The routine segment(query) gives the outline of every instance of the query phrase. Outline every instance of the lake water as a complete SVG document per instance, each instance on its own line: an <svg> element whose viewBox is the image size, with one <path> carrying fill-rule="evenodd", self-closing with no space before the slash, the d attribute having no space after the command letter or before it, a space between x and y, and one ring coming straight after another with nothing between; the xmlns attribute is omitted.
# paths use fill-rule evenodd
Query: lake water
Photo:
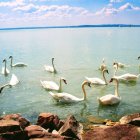
<svg viewBox="0 0 140 140"><path fill-rule="evenodd" d="M109 84L108 86L94 87L90 88L86 86L87 96L87 101L85 101L73 104L61 104L54 101L47 91L43 89L40 83L40 80L54 80L57 84L61 76L66 78L68 84L63 86L63 91L74 95L78 97L82 97L81 83L85 80L84 76L93 77L98 77L102 78L101 72L98 69L104 57L109 71L109 75L106 75L108 82L113 74L112 64L115 60L129 65L131 66L124 69L119 69L118 75L130 72L128 73L138 74L140 62L137 58L140 54L140 28L108 28L74 28L42 29L28 30L30 29L18 30L0 30L0 70L3 65L2 61L5 57L8 61L7 63L10 73L6 78L4 75L0 75L0 86L6 83L10 80L12 72L19 78L20 82L19 84L12 88L5 88L0 96L0 115L12 113L20 113L32 122L36 121L39 113L44 112L50 112L60 115L58 116L62 119L66 118L69 114L74 114L77 119L82 122L86 122L89 116L98 117L105 119L117 120L124 115L137 112L140 112L140 79L138 79L136 83L127 83L129 84L120 83L119 88L119 92L122 100L118 106L100 106L96 98L110 93L114 94L114 84ZM55 57L55 66L58 72L57 74L51 74L44 70L44 64L48 64L51 65L51 58ZM14 63L22 61L28 64L28 66L24 68L10 68L10 64L9 57L11 54L14 58Z"/></svg>

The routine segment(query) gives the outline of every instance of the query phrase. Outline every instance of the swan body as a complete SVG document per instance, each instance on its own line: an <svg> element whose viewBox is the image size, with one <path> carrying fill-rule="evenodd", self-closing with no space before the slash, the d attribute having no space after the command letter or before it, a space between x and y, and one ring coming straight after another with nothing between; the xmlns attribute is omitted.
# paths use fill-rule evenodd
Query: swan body
<svg viewBox="0 0 140 140"><path fill-rule="evenodd" d="M0 94L4 88L8 86L10 86L8 87L14 86L19 83L19 81L16 75L14 74L13 73L10 81L10 82L0 87Z"/></svg>
<svg viewBox="0 0 140 140"><path fill-rule="evenodd" d="M105 59L103 58L101 66L100 65L99 70L104 71L102 70L107 69L107 66L105 64Z"/></svg>
<svg viewBox="0 0 140 140"><path fill-rule="evenodd" d="M106 95L100 98L99 100L100 104L105 105L111 105L116 104L120 102L120 98L114 95L110 94Z"/></svg>
<svg viewBox="0 0 140 140"><path fill-rule="evenodd" d="M24 67L28 65L22 62L20 62L13 64L13 57L11 56L8 58L11 59L11 63L10 66L13 67Z"/></svg>
<svg viewBox="0 0 140 140"><path fill-rule="evenodd" d="M61 91L62 89L62 81L66 84L67 84L65 78L60 77L62 78L60 78L59 87L55 82L51 81L42 81L40 80L41 83L43 87L44 88L48 90L50 90Z"/></svg>
<svg viewBox="0 0 140 140"><path fill-rule="evenodd" d="M91 81L91 84L100 85L107 85L107 82L105 76L105 72L108 73L109 73L108 70L105 69L102 71L103 75L103 79L105 80L103 80L99 78L95 78L97 77L93 78L85 77L90 83Z"/></svg>
<svg viewBox="0 0 140 140"><path fill-rule="evenodd" d="M120 68L128 67L129 65L124 64L119 62L114 62L113 65L113 67L117 67L117 69Z"/></svg>
<svg viewBox="0 0 140 140"><path fill-rule="evenodd" d="M110 94L100 97L98 100L101 105L111 105L118 104L121 100L120 96L119 98L118 89L119 83L117 79L115 78L111 78L110 82L115 81L116 81L115 94L115 95Z"/></svg>
<svg viewBox="0 0 140 140"><path fill-rule="evenodd" d="M128 73L118 76L114 76L114 78L118 79L120 81L135 81L139 78L140 74L137 75L133 74Z"/></svg>
<svg viewBox="0 0 140 140"><path fill-rule="evenodd" d="M82 88L84 96L83 94L83 98L79 98L68 93L63 92L61 93L57 93L49 92L49 93L56 101L64 103L72 103L79 102L85 100L86 100L86 98L85 85L86 85L90 86L90 82L86 81L85 80L82 84Z"/></svg>
<svg viewBox="0 0 140 140"><path fill-rule="evenodd" d="M44 65L45 70L52 73L56 73L56 70L54 66L54 58L52 58L52 66L46 65Z"/></svg>
<svg viewBox="0 0 140 140"><path fill-rule="evenodd" d="M7 69L6 64L7 64L7 60L5 59L4 58L3 63L5 63L5 65L6 66L2 67L2 74L7 75L11 72Z"/></svg>

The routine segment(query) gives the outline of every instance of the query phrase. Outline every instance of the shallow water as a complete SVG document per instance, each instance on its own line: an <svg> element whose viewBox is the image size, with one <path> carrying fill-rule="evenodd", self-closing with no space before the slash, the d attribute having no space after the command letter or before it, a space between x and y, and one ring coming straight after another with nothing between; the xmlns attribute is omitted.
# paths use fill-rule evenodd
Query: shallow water
<svg viewBox="0 0 140 140"><path fill-rule="evenodd" d="M102 58L105 58L105 62L109 70L109 75L106 75L108 82L113 74L112 62L117 61L130 65L130 67L118 70L118 75L129 72L138 75L140 62L136 59L140 54L140 46L139 48L140 40L139 38L140 34L140 28L67 28L61 29L56 29L17 30L6 30L0 31L0 70L3 65L2 61L5 57L8 62L8 68L11 73L6 77L0 74L0 85L6 83L10 80L12 72L19 78L20 82L19 84L12 88L5 88L0 96L0 115L12 113L20 113L25 117L26 117L32 122L34 122L40 112L50 112L58 114L61 119L66 118L70 114L74 114L79 121L86 122L89 116L99 117L104 119L109 118L107 119L118 120L121 116L132 113L140 112L140 79L138 79L136 83L120 83L119 88L119 92L122 99L119 105L113 106L100 106L96 98L110 93L114 94L114 84L109 84L108 86L94 87L90 88L86 86L87 96L87 101L85 101L73 104L64 104L56 103L51 97L47 91L43 89L40 83L40 80L52 80L58 83L59 79L61 76L66 78L68 84L63 86L63 91L67 92L79 97L82 97L81 83L85 80L84 76L93 77L98 77L102 78L101 72L98 69L102 62ZM48 64L51 65L51 58L55 57L55 66L58 72L57 74L51 74L44 70L44 64ZM22 61L28 64L28 66L24 68L10 68L10 62L8 58L11 54L14 58L14 63Z"/></svg>

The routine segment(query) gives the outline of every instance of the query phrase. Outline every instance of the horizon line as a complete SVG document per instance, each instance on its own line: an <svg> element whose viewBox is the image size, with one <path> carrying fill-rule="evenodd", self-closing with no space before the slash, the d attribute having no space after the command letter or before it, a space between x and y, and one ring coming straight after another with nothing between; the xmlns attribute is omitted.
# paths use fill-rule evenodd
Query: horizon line
<svg viewBox="0 0 140 140"><path fill-rule="evenodd" d="M94 27L140 27L140 24L85 24L81 25L67 25L53 26L32 26L18 27L8 27L0 28L0 30L7 30L22 29L41 29L45 28L43 29L48 28L79 28Z"/></svg>

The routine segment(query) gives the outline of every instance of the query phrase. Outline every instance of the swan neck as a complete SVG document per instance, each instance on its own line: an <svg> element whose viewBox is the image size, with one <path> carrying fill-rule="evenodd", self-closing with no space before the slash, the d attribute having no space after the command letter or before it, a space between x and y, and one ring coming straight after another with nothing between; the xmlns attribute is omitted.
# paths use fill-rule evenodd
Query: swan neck
<svg viewBox="0 0 140 140"><path fill-rule="evenodd" d="M6 75L6 60L5 62L4 72Z"/></svg>
<svg viewBox="0 0 140 140"><path fill-rule="evenodd" d="M119 96L118 90L119 84L118 80L116 80L115 93L115 94L118 98Z"/></svg>
<svg viewBox="0 0 140 140"><path fill-rule="evenodd" d="M107 83L107 81L105 75L105 71L103 71L103 78L105 82L106 85Z"/></svg>
<svg viewBox="0 0 140 140"><path fill-rule="evenodd" d="M59 92L61 92L62 88L62 79L60 77L59 86Z"/></svg>
<svg viewBox="0 0 140 140"><path fill-rule="evenodd" d="M86 95L85 86L86 82L85 81L82 85L83 95L83 100L86 100L87 99Z"/></svg>
<svg viewBox="0 0 140 140"><path fill-rule="evenodd" d="M9 82L8 84L6 84L0 87L0 93L1 93L3 89L7 86L10 86Z"/></svg>
<svg viewBox="0 0 140 140"><path fill-rule="evenodd" d="M13 65L13 58L11 58L11 68Z"/></svg>
<svg viewBox="0 0 140 140"><path fill-rule="evenodd" d="M52 60L52 64L54 71L56 71L55 68L54 64L54 60Z"/></svg>

